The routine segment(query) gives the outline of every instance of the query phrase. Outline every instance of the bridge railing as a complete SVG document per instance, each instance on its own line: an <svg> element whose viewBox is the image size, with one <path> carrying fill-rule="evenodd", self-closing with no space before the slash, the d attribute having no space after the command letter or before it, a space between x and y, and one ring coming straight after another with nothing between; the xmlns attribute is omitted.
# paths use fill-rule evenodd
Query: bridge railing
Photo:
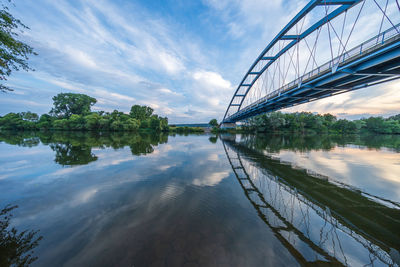
<svg viewBox="0 0 400 267"><path fill-rule="evenodd" d="M241 114L253 108L259 104L269 99L279 96L281 94L290 90L302 83L315 78L330 71L334 67L344 63L352 61L357 58L369 53L384 45L389 41L391 41L400 37L400 24L398 24L393 27L389 28L388 30L384 31L376 36L371 38L357 46L345 52L341 55L318 67L276 90L270 93L249 105L230 116L226 119L228 120L234 116Z"/></svg>

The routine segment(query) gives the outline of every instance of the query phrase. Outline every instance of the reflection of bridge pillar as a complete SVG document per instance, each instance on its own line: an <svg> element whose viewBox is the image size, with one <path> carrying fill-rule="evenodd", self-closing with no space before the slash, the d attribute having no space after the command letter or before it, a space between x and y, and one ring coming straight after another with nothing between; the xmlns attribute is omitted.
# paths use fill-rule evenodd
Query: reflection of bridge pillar
<svg viewBox="0 0 400 267"><path fill-rule="evenodd" d="M235 129L236 127L236 123L222 123L221 126L221 128L226 129Z"/></svg>

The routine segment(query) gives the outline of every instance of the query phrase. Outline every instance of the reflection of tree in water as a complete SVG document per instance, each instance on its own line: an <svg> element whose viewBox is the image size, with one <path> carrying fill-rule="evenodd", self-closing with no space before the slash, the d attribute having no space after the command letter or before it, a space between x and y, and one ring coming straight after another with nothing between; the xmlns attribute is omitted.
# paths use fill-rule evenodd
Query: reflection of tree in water
<svg viewBox="0 0 400 267"><path fill-rule="evenodd" d="M144 134L140 135L137 135L132 138L130 143L129 146L132 154L137 156L142 155L150 154L150 153L154 152L154 147L158 145L158 144L167 143L168 141L168 136L162 134L158 135L152 134Z"/></svg>
<svg viewBox="0 0 400 267"><path fill-rule="evenodd" d="M209 141L214 144L217 142L218 138L215 136L211 136L210 138L209 136Z"/></svg>
<svg viewBox="0 0 400 267"><path fill-rule="evenodd" d="M138 156L152 153L157 145L168 142L168 135L163 133L142 133L120 132L108 132L104 133L94 132L67 132L55 131L53 132L0 132L0 140L10 144L27 147L32 147L42 143L49 146L56 153L55 158L55 162L61 165L83 165L97 160L99 158L92 153L92 148L107 148L120 149L128 146L132 154Z"/></svg>
<svg viewBox="0 0 400 267"><path fill-rule="evenodd" d="M97 160L98 157L94 155L91 151L91 147L85 146L75 146L69 143L64 144L50 144L51 149L56 152L54 161L59 164L64 166L67 165L84 165Z"/></svg>
<svg viewBox="0 0 400 267"><path fill-rule="evenodd" d="M0 211L0 266L27 266L34 262L38 258L33 255L33 250L39 243L42 238L41 236L37 236L38 231L27 231L18 232L16 228L10 226L10 220L12 216L11 211L18 206L8 206Z"/></svg>
<svg viewBox="0 0 400 267"><path fill-rule="evenodd" d="M272 153L278 152L281 150L288 149L294 151L299 151L303 152L311 150L330 150L337 146L345 146L349 144L364 146L370 148L374 148L378 149L382 147L390 148L397 152L400 152L400 135L373 135L369 134L351 135L328 135L330 134L314 135L288 134L261 134L259 135L242 135L241 139L241 143L253 149L260 150L265 150Z"/></svg>

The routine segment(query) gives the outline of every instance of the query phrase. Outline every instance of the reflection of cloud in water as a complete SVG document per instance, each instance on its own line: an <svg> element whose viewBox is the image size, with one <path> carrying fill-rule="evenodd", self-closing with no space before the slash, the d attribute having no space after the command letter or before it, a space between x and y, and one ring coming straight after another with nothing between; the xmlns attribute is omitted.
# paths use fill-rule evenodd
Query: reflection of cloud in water
<svg viewBox="0 0 400 267"><path fill-rule="evenodd" d="M167 184L161 193L160 196L160 201L163 202L173 199L174 199L178 196L184 192L184 188L178 185L174 184Z"/></svg>
<svg viewBox="0 0 400 267"><path fill-rule="evenodd" d="M230 167L224 157L221 143L207 147L209 142L206 137L183 137L171 138L168 145L160 145L154 155L133 156L128 147L115 150L110 148L92 150L99 159L89 164L65 168L55 164L52 157L48 157L48 164L39 172L37 164L32 166L34 173L29 179L12 186L6 197L14 195L23 196L23 208L14 221L17 226L38 225L46 239L38 250L40 256L38 264L43 266L52 265L117 265L111 259L124 266L124 259L145 266L147 262L140 264L146 256L182 259L183 251L192 258L214 260L217 256L224 260L231 258L233 263L240 259L254 266L262 266L282 261L291 262L287 255L274 256L280 249L275 246L271 247L267 242L274 238L271 233L258 234L257 227L246 228L247 223L246 216L258 227L263 227L258 219L243 206L224 216L219 216L234 202L243 200L234 196L220 198L225 186L229 186L227 177L230 173ZM258 247L258 251L248 247L250 241ZM177 245L182 246L176 251L169 251L171 244L177 249ZM223 252L213 255L217 248ZM205 250L210 250L209 254L203 255ZM234 194L229 189L226 194Z"/></svg>
<svg viewBox="0 0 400 267"><path fill-rule="evenodd" d="M155 147L154 146L154 151L151 153L145 155L141 155L141 156L150 157L158 157L172 150L174 148L171 145L167 144L162 144Z"/></svg>
<svg viewBox="0 0 400 267"><path fill-rule="evenodd" d="M67 167L61 168L53 172L41 177L47 177L58 178L63 176L85 172L91 169L101 169L106 168L112 166L118 165L125 162L132 161L135 159L127 148L116 151L113 151L113 155L111 160L109 154L109 149L107 149L101 153L96 153L98 160L89 164L85 165L80 165L71 167ZM45 181L49 179L39 179ZM38 182L37 180L34 182Z"/></svg>
<svg viewBox="0 0 400 267"><path fill-rule="evenodd" d="M215 154L211 154L208 156L208 160L213 161L218 161L219 159L218 154L214 153Z"/></svg>
<svg viewBox="0 0 400 267"><path fill-rule="evenodd" d="M290 162L294 165L303 168L311 170L319 174L325 175L334 180L337 180L365 190L371 193L384 196L398 202L400 194L400 164L399 166L400 159L399 154L385 149L375 150L351 146L344 147L336 147L329 151L314 150L304 153L296 152L288 150L282 150L277 154L272 154L278 156L280 160Z"/></svg>
<svg viewBox="0 0 400 267"><path fill-rule="evenodd" d="M77 194L74 198L73 196L72 199L70 203L71 206L75 206L81 204L86 203L93 198L98 191L98 188L90 188L86 190Z"/></svg>
<svg viewBox="0 0 400 267"><path fill-rule="evenodd" d="M172 167L176 166L176 164L172 164L168 165L162 165L158 167L159 170L164 171Z"/></svg>
<svg viewBox="0 0 400 267"><path fill-rule="evenodd" d="M229 172L225 171L221 172L214 172L207 176L203 176L202 178L197 178L193 180L193 184L199 186L214 186L218 184L225 178L229 176Z"/></svg>

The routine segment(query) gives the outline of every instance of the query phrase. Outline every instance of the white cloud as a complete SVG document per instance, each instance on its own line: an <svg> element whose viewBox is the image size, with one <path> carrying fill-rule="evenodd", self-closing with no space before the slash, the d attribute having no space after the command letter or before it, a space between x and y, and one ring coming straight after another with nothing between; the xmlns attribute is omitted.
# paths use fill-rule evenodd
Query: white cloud
<svg viewBox="0 0 400 267"><path fill-rule="evenodd" d="M208 71L200 70L202 71L198 71L194 72L193 77L196 81L198 81L207 86L208 91L212 91L220 89L231 89L231 83L223 78L219 73Z"/></svg>
<svg viewBox="0 0 400 267"><path fill-rule="evenodd" d="M78 63L86 67L96 69L98 66L92 57L83 51L81 51L72 47L67 46L67 47L64 48L64 51L67 55Z"/></svg>
<svg viewBox="0 0 400 267"><path fill-rule="evenodd" d="M73 4L69 1L51 1L39 0L40 4L27 2L16 6L17 17L21 18L31 29L22 34L40 55L32 58L32 66L38 71L20 74L11 78L8 82L20 90L21 94L11 93L4 96L3 101L11 104L0 107L1 113L17 110L19 105L21 110L33 108L47 113L51 105L51 96L63 91L84 93L97 98L96 110L110 110L117 109L127 112L132 104L151 105L160 116L168 116L171 123L204 122L214 117L221 119L241 77L261 51L274 36L305 3L305 1L259 0L250 1L228 0L203 0L208 9L196 10L196 16L188 18L177 13L172 16L165 9L165 14L149 8L146 2L142 3L128 1L118 4L108 0L95 0L81 1ZM391 103L386 105L383 100L378 103L393 111L394 107L394 91L390 90L391 94L382 97ZM342 96L335 98L348 108L354 99L346 99ZM328 106L320 105L311 106L319 111ZM30 99L18 103L23 96ZM360 93L360 100L368 98ZM366 107L359 105L359 111ZM373 111L379 113L381 109Z"/></svg>

